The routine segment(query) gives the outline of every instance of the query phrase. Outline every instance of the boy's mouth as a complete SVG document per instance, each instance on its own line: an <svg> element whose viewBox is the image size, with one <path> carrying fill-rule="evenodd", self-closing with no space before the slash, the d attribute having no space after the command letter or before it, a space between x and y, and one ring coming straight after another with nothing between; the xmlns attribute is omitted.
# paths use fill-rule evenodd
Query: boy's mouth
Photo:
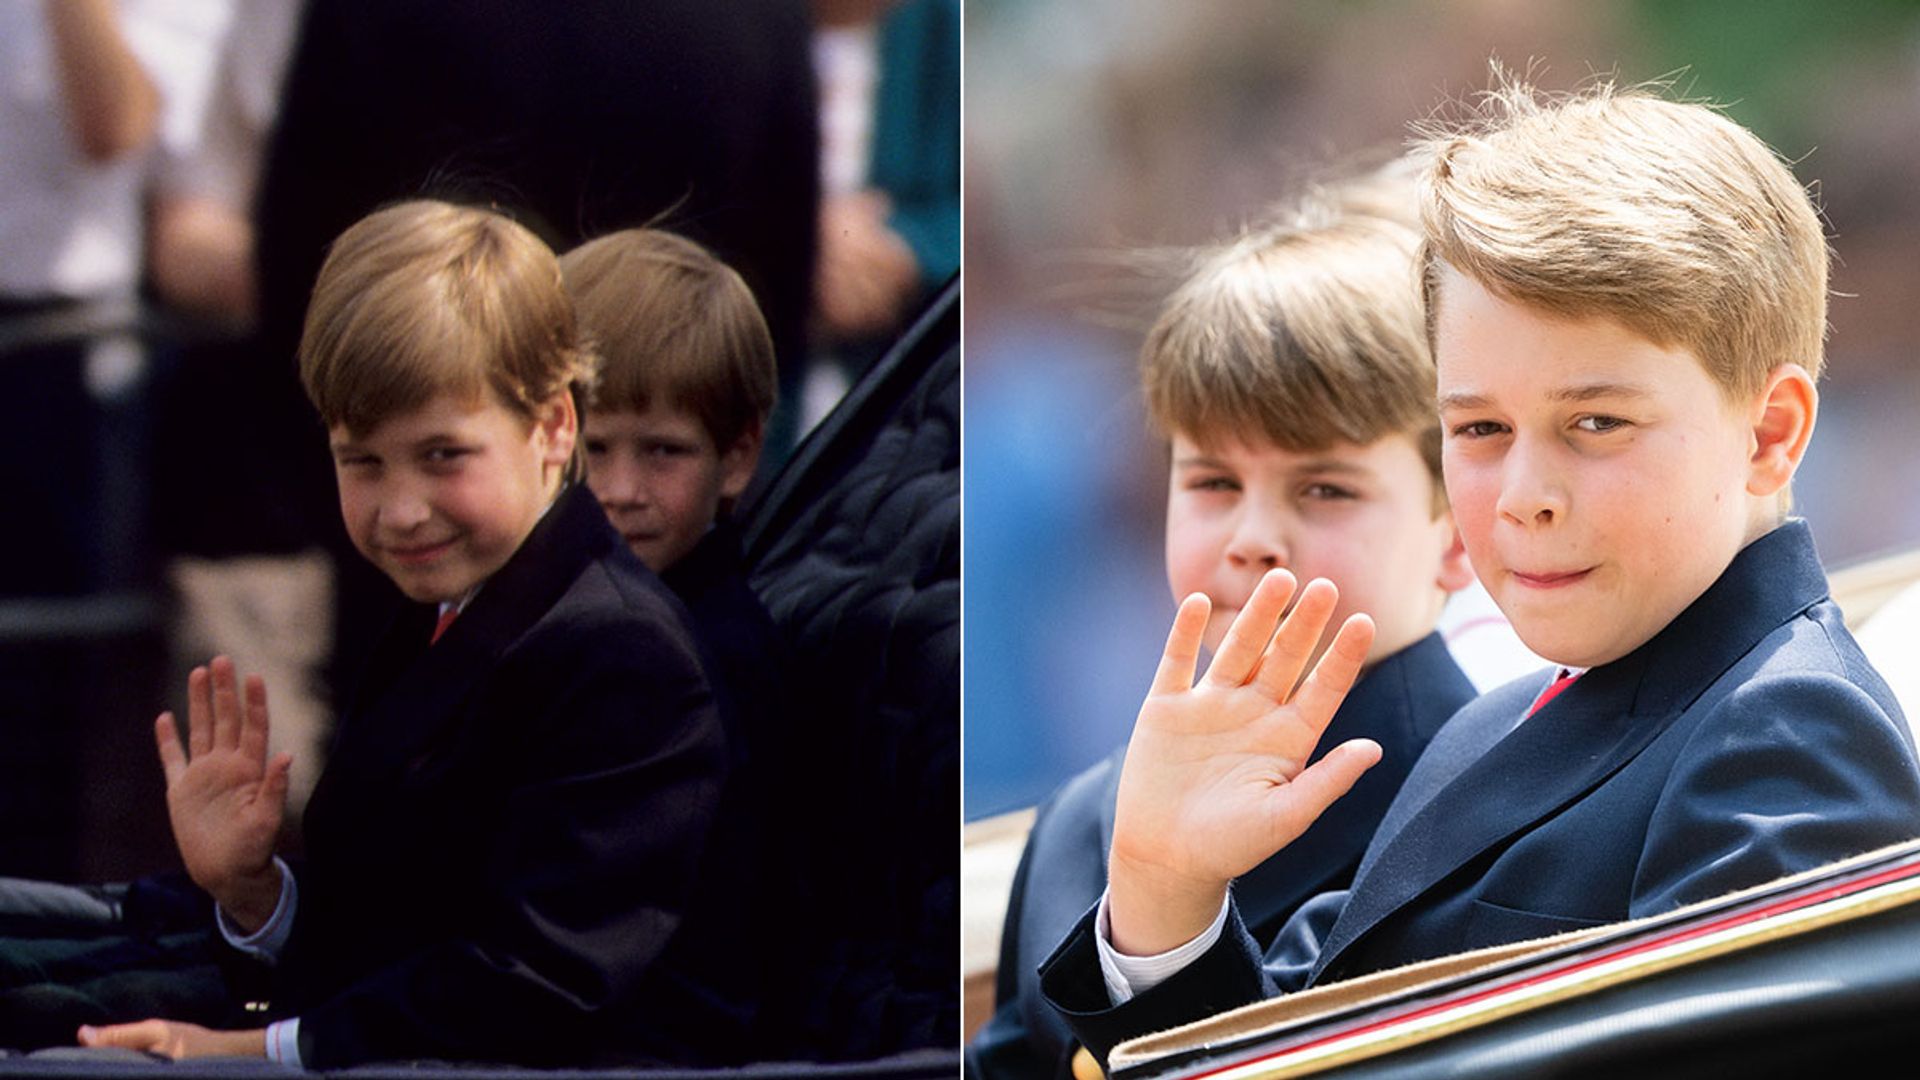
<svg viewBox="0 0 1920 1080"><path fill-rule="evenodd" d="M1554 589L1574 584L1582 580L1591 572L1592 567L1576 571L1528 573L1515 570L1509 572L1515 580L1526 587L1538 589Z"/></svg>
<svg viewBox="0 0 1920 1080"><path fill-rule="evenodd" d="M442 555L453 546L454 540L452 538L432 544L399 546L388 545L384 549L387 555L395 561L404 565L415 565L430 562Z"/></svg>

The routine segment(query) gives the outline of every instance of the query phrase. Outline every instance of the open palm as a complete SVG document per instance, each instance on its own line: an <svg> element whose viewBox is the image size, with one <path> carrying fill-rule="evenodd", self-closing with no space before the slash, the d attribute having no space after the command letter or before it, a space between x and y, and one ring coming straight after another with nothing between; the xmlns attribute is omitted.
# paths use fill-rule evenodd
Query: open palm
<svg viewBox="0 0 1920 1080"><path fill-rule="evenodd" d="M1380 757L1377 745L1359 739L1336 748L1309 769L1305 765L1363 665L1372 639L1371 621L1357 614L1343 625L1305 680L1300 679L1319 644L1337 600L1337 590L1325 580L1310 583L1283 622L1280 618L1296 588L1292 575L1276 570L1265 577L1236 619L1204 677L1193 679L1208 613L1205 596L1188 597L1177 614L1156 678L1137 719L1120 780L1110 863L1115 944L1130 936L1153 952L1193 935L1177 933L1202 912L1211 917L1229 881L1249 871L1299 836Z"/></svg>
<svg viewBox="0 0 1920 1080"><path fill-rule="evenodd" d="M189 677L188 740L183 751L173 713L163 713L156 721L156 739L166 778L169 814L177 845L191 877L244 927L251 929L265 921L279 895L278 873L270 861L284 816L291 757L283 754L268 761L268 716L265 686L256 675L246 681L244 703L231 660L218 656L206 667L195 668Z"/></svg>

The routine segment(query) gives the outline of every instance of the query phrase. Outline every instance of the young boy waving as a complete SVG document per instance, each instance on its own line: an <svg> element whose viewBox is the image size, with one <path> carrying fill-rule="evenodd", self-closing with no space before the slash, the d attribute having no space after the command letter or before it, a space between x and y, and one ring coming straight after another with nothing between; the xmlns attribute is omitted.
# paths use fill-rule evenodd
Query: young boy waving
<svg viewBox="0 0 1920 1080"><path fill-rule="evenodd" d="M252 1054L320 1070L402 1058L531 1064L700 1059L699 1040L726 1034L685 1020L698 1001L698 972L670 971L665 949L679 922L720 788L725 752L715 709L678 604L626 548L578 477L576 396L593 374L552 254L529 232L495 213L419 200L381 209L335 241L315 287L300 351L301 376L330 433L346 528L356 547L413 602L386 639L339 731L304 821L307 860L296 871L272 856L288 761L266 759L267 693L257 678L241 687L224 659L190 677L189 741L183 752L170 714L156 723L174 829L190 873L216 899L228 939L276 968L269 1028L225 1033L162 1020L82 1031L85 1044L133 1046L177 1056Z"/></svg>
<svg viewBox="0 0 1920 1080"><path fill-rule="evenodd" d="M1436 136L1423 194L1427 320L1435 351L1447 492L1473 567L1525 643L1562 670L1509 683L1465 707L1435 736L1378 827L1349 889L1307 902L1262 957L1226 901L1228 880L1301 831L1378 753L1353 742L1300 769L1356 666L1368 624L1350 619L1301 689L1293 690L1331 609L1331 587L1311 584L1269 645L1293 582L1276 573L1197 686L1188 685L1204 605L1184 606L1132 743L1118 794L1108 894L1051 958L1042 987L1098 1058L1117 1041L1271 994L1460 951L1665 911L1920 835L1920 771L1900 708L1843 627L1805 523L1786 518L1789 483L1813 432L1825 321L1827 250L1813 206L1786 166L1751 134L1709 108L1606 87L1547 103L1522 86L1496 92L1480 122Z"/></svg>

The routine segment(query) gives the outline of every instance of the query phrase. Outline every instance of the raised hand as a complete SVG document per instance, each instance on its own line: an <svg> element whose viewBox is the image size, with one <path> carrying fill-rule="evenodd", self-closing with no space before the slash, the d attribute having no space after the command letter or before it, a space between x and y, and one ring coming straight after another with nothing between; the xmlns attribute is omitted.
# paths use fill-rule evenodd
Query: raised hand
<svg viewBox="0 0 1920 1080"><path fill-rule="evenodd" d="M1266 574L1236 619L1199 683L1193 677L1209 612L1206 596L1189 596L1180 607L1151 689L1136 721L1121 775L1109 867L1111 940L1122 953L1141 956L1163 952L1196 937L1216 916L1228 885L1296 838L1381 757L1378 745L1364 739L1343 743L1308 769L1305 764L1364 664L1374 631L1366 615L1351 615L1301 681L1338 599L1333 584L1316 579L1303 590L1290 615L1280 621L1297 583L1290 573L1277 569Z"/></svg>
<svg viewBox="0 0 1920 1080"><path fill-rule="evenodd" d="M283 753L267 760L269 722L265 685L257 675L246 679L244 704L231 660L222 656L190 673L188 692L189 737L184 753L173 713L162 713L154 724L159 754L166 776L168 808L175 839L191 878L211 895L240 927L250 932L266 922L278 902L281 878L271 859L286 803L291 756Z"/></svg>

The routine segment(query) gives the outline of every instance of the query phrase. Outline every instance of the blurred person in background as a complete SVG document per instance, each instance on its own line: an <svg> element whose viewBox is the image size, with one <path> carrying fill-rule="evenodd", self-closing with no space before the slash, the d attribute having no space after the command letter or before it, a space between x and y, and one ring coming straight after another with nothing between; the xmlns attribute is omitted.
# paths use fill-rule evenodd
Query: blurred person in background
<svg viewBox="0 0 1920 1080"><path fill-rule="evenodd" d="M56 876L78 873L88 862L72 839L101 809L76 781L96 765L113 733L90 723L118 694L140 699L141 659L158 622L149 599L148 492L145 484L151 357L138 327L145 181L158 150L182 147L195 136L212 78L215 43L233 11L229 0L11 0L0 10L0 300L0 455L12 526L0 537L1 685L9 701L8 754L0 775L0 872Z"/></svg>
<svg viewBox="0 0 1920 1080"><path fill-rule="evenodd" d="M821 205L813 313L818 342L803 393L794 371L783 388L783 417L775 421L780 438L791 442L825 414L859 373L878 356L929 295L959 269L959 57L959 0L813 0L813 58L819 84Z"/></svg>

